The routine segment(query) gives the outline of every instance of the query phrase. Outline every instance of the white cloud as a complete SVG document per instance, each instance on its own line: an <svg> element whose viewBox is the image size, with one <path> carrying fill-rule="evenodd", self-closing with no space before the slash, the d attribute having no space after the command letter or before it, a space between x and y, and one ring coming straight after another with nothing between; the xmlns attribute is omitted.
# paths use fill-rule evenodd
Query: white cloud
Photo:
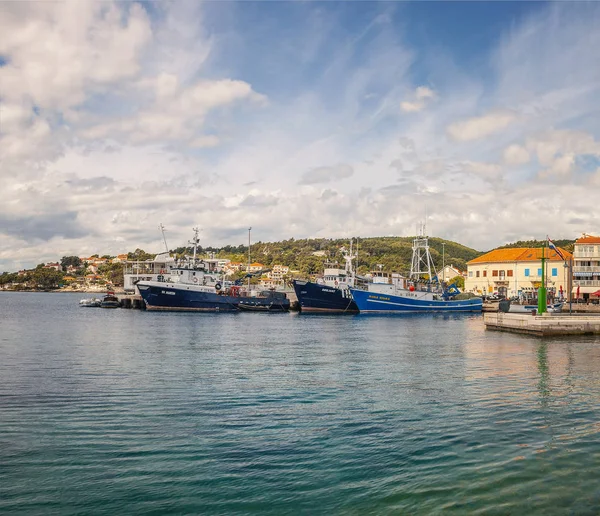
<svg viewBox="0 0 600 516"><path fill-rule="evenodd" d="M437 97L436 93L433 90L426 86L418 86L413 95L413 100L401 102L400 107L402 111L409 112L416 112L420 111L425 108L429 101L435 100Z"/></svg>
<svg viewBox="0 0 600 516"><path fill-rule="evenodd" d="M0 19L0 55L9 56L8 63L0 68L0 89L6 99L13 102L28 99L40 108L49 110L62 109L80 104L85 100L90 90L97 90L123 79L133 77L140 71L139 56L151 37L150 21L143 7L136 3L119 6L115 3L80 0L63 2L23 3L11 2L3 4Z"/></svg>
<svg viewBox="0 0 600 516"><path fill-rule="evenodd" d="M101 2L15 3L4 4L0 20L1 48L0 171L4 183L0 193L0 268L13 269L70 254L105 252L114 254L140 247L150 250L162 249L157 224L165 223L172 247L188 241L190 228L200 223L206 244L244 243L249 225L261 240L314 236L410 235L428 207L431 233L485 250L507 241L544 236L549 227L565 238L597 226L593 191L600 183L600 172L588 171L600 154L596 112L600 109L599 80L598 8L542 7L508 31L488 57L495 74L482 80L478 70L464 70L453 55L431 58L401 43L403 35L383 18L350 35L332 13L320 14L328 30L311 39L314 30L308 21L283 34L278 24L242 25L236 34L226 21L232 4L153 3L151 19L141 4ZM415 64L438 89L411 86ZM202 9L222 9L210 25L223 24L211 34L205 27ZM251 42L269 40L278 42L260 50ZM292 7L316 12L311 3ZM420 116L398 116L399 108ZM310 52L299 43L311 41Z"/></svg>
<svg viewBox="0 0 600 516"><path fill-rule="evenodd" d="M504 149L503 158L505 163L509 165L520 165L528 163L530 160L530 155L528 151L523 147L517 144L513 144Z"/></svg>
<svg viewBox="0 0 600 516"><path fill-rule="evenodd" d="M305 172L300 180L300 184L308 185L333 182L351 177L354 173L353 168L347 164L340 164L333 166L326 166L314 168Z"/></svg>
<svg viewBox="0 0 600 516"><path fill-rule="evenodd" d="M551 162L546 164L551 165L547 169L540 171L540 177L544 178L553 176L561 178L570 176L575 166L575 155L570 153L568 154L564 154L552 159Z"/></svg>
<svg viewBox="0 0 600 516"><path fill-rule="evenodd" d="M516 121L518 117L514 112L506 111L494 111L483 116L471 118L450 124L447 128L447 132L451 138L457 141L467 141L481 139L503 130Z"/></svg>

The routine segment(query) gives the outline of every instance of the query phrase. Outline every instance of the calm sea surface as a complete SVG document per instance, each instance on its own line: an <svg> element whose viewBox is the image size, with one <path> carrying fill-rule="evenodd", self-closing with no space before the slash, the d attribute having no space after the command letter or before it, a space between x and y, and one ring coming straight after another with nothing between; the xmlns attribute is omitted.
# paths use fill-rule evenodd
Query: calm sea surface
<svg viewBox="0 0 600 516"><path fill-rule="evenodd" d="M295 314L179 314L77 307L81 294L0 293L0 514L358 514L600 514L600 339L591 337L547 340L484 331L481 316L306 316Z"/></svg>

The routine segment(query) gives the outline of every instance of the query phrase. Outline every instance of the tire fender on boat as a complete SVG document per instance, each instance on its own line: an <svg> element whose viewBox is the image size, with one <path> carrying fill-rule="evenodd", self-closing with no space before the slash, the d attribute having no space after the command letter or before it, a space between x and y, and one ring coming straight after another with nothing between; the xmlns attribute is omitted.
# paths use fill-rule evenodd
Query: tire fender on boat
<svg viewBox="0 0 600 516"><path fill-rule="evenodd" d="M194 283L197 283L198 282L198 278L196 277L194 277L193 280Z"/></svg>
<svg viewBox="0 0 600 516"><path fill-rule="evenodd" d="M221 290L221 285L218 281L215 285L215 290Z"/></svg>

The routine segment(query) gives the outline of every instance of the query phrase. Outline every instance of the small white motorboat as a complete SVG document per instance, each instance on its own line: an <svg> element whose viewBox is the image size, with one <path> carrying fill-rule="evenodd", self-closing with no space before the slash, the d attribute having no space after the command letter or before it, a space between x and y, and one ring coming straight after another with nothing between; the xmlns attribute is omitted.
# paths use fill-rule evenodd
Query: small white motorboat
<svg viewBox="0 0 600 516"><path fill-rule="evenodd" d="M87 299L83 299L79 301L79 306L82 307L100 307L102 302L100 299L96 298L89 298Z"/></svg>
<svg viewBox="0 0 600 516"><path fill-rule="evenodd" d="M499 311L511 313L532 313L533 311L537 311L538 307L537 305L529 304L514 304L508 300L504 300L499 302ZM564 303L562 302L547 304L546 311L549 313L560 313L562 309Z"/></svg>

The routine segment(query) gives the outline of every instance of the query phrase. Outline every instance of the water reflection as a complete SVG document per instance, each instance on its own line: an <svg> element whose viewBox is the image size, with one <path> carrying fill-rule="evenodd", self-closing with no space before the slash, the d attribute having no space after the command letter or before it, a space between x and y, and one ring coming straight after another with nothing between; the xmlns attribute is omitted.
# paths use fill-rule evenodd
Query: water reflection
<svg viewBox="0 0 600 516"><path fill-rule="evenodd" d="M548 350L546 341L542 341L539 345L537 351L537 359L539 375L538 388L540 396L540 403L542 407L547 408L551 394L551 391L549 383L550 379L548 361Z"/></svg>

